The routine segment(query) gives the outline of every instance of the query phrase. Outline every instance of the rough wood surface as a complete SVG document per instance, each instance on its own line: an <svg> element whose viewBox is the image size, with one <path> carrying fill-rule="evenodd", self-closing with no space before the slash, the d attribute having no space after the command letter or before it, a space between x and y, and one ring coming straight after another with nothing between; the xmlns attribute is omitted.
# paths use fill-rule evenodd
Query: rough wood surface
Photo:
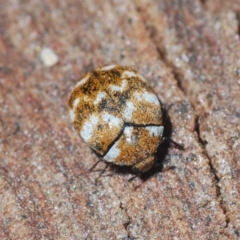
<svg viewBox="0 0 240 240"><path fill-rule="evenodd" d="M92 0L8 1L0 0L0 217L0 239L61 239L154 239L240 239L240 233L240 0L227 0L202 1L183 0L179 1L159 0L110 1ZM184 152L170 146L164 158L164 165L162 170L155 171L146 178L138 178L129 183L128 179L132 176L130 172L113 168L108 169L105 176L98 179L99 172L87 170L98 160L74 131L68 115L67 103L70 92L79 77L91 68L110 63L116 63L133 67L143 75L169 110L169 114L172 126L172 139L185 146ZM40 53L44 47L52 48L60 60L53 67L46 67L41 60ZM104 164L100 163L98 168L103 168Z"/></svg>

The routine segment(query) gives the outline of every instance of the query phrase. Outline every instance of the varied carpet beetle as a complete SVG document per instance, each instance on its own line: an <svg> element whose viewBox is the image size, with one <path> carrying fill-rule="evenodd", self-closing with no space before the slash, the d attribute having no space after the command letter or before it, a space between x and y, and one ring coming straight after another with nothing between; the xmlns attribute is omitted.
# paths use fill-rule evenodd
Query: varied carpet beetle
<svg viewBox="0 0 240 240"><path fill-rule="evenodd" d="M133 171L141 173L149 170L155 164L155 155L158 147L161 142L164 128L163 123L163 111L161 102L149 86L144 78L137 72L129 67L113 65L96 68L92 73L86 73L76 84L70 96L69 104L70 116L76 130L95 153L103 160L110 163L123 166L132 166Z"/></svg>

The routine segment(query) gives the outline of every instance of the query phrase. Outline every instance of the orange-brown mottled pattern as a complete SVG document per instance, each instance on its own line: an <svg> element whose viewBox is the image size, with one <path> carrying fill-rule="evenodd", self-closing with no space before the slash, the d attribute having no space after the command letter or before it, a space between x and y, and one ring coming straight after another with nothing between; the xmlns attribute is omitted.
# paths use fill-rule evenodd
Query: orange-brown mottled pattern
<svg viewBox="0 0 240 240"><path fill-rule="evenodd" d="M145 124L162 125L162 117L161 104L156 105L145 101L137 101L133 96L134 92L140 92L145 91L153 93L150 87L139 77L137 72L128 67L116 66L112 69L108 70L102 70L98 68L91 73L89 79L83 84L74 88L69 101L69 105L70 109L74 109L75 114L74 123L75 129L80 133L85 122L89 120L92 114L100 116L104 113L107 113L115 116L122 120L118 126L112 126L100 120L99 124L94 127L93 135L89 141L87 141L91 148L102 156L104 156L121 131L124 125L124 118L122 114L128 100L134 104L135 108L131 122L137 124ZM132 165L140 160L145 158L155 153L160 141L159 137L150 137L149 132L143 127L137 127L134 131L134 133L137 138L135 145L129 145L128 141L126 141L126 136L121 136L119 140L119 147L121 153L116 162L114 161L115 164L124 165ZM122 86L123 79L127 79L127 85L124 91L111 91L110 85ZM99 92L105 92L108 94L97 104L93 104ZM122 73L126 70L135 73L136 76L122 78ZM77 98L81 99L75 109L73 105L74 101ZM80 80L86 76L86 73Z"/></svg>
<svg viewBox="0 0 240 240"><path fill-rule="evenodd" d="M122 66L117 66L109 71L102 71L98 72L100 84L104 86L115 103L118 107L124 121L133 123L138 124L151 124L162 125L162 111L158 110L162 108L160 102L156 105L144 100L138 101L134 95L137 91L139 93L148 92L155 95L155 94L146 82L142 81L138 72L128 67ZM126 120L123 115L127 102L130 102L134 104L135 110L132 117L132 121ZM121 86L124 79L128 80L127 81L127 86L123 92L117 91L111 91L109 86L114 85ZM132 72L137 75L132 77L126 77L128 76L123 77L123 73L126 71Z"/></svg>
<svg viewBox="0 0 240 240"><path fill-rule="evenodd" d="M154 156L150 156L138 162L134 165L133 166L133 170L136 172L145 172L149 170L154 165L155 161L155 157Z"/></svg>
<svg viewBox="0 0 240 240"><path fill-rule="evenodd" d="M92 114L94 114L99 117L106 113L113 115L121 119L118 109L110 97L111 96L106 95L98 104L94 104L94 100L95 100L99 92L104 91L103 87L104 86L100 84L98 75L93 73L90 77L87 82L82 85L75 87L70 97L69 104L70 109L73 109L74 100L77 98L80 98L80 102L75 109L75 113L74 126L77 131L80 132L85 122L89 120ZM102 155L106 152L109 146L115 139L118 134L121 130L123 126L124 122L123 121L117 126L110 125L100 119L99 124L94 127L93 135L89 141L87 142L93 150Z"/></svg>
<svg viewBox="0 0 240 240"><path fill-rule="evenodd" d="M128 165L130 166L154 154L157 150L157 148L160 142L159 136L154 136L156 137L151 136L148 130L144 127L133 127L132 135L131 140L123 131L123 133L117 143L117 148L121 150L121 154L116 158L117 159L113 162L118 165Z"/></svg>

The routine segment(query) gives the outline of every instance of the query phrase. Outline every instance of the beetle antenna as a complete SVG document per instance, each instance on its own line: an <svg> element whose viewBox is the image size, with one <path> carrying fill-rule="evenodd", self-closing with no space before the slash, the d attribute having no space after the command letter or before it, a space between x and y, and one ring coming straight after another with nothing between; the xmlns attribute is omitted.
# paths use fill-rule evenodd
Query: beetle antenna
<svg viewBox="0 0 240 240"><path fill-rule="evenodd" d="M128 182L131 182L136 178L140 176L140 173L136 173L134 176L128 179Z"/></svg>
<svg viewBox="0 0 240 240"><path fill-rule="evenodd" d="M184 146L176 142L170 138L166 137L164 137L163 136L162 141L167 141L171 144L175 146L174 147L180 150L184 150Z"/></svg>
<svg viewBox="0 0 240 240"><path fill-rule="evenodd" d="M97 161L89 170L90 171L92 171L102 160L101 159Z"/></svg>

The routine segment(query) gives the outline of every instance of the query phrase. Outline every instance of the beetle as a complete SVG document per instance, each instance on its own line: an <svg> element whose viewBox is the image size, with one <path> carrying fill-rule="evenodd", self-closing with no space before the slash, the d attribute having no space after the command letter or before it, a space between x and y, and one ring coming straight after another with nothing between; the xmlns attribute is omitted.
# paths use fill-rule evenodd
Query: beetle
<svg viewBox="0 0 240 240"><path fill-rule="evenodd" d="M72 90L69 101L69 113L75 129L90 147L103 161L117 165L124 166L131 166L134 172L141 173L148 171L155 164L157 148L162 141L164 128L163 123L163 106L159 99L141 75L130 67L117 65L110 65L99 67L94 70L83 75Z"/></svg>

